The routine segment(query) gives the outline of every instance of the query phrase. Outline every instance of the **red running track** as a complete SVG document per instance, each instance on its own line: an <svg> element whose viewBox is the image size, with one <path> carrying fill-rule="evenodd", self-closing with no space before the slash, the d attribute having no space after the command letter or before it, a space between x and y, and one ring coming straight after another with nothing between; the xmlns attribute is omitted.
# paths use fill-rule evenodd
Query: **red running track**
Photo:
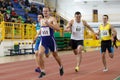
<svg viewBox="0 0 120 80"><path fill-rule="evenodd" d="M107 63L109 70L108 72L103 72L103 65L101 60L101 56L99 52L100 51L94 51L83 53L83 57L82 62L80 66L80 70L79 72L75 72L74 69L76 62L75 55L73 55L72 51L70 52L71 51L67 52L67 50L63 56L63 54L59 56L61 57L64 68L64 70L65 74L61 77L60 75L59 77L59 67L57 63L56 62L53 57L45 58L45 64L46 76L41 79L38 78L39 74L39 73L34 72L34 68L36 67L35 61L33 60L20 61L9 63L0 64L0 80L112 80L120 75L120 53L120 49L116 49L114 54L115 54L114 58L112 59L109 58L108 54L106 55L107 59ZM68 53L70 54L65 54Z"/></svg>

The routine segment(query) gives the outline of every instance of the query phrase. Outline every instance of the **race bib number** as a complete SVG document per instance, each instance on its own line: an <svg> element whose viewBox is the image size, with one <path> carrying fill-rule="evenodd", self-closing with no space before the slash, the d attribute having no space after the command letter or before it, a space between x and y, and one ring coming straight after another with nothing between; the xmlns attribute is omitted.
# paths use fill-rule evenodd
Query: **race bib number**
<svg viewBox="0 0 120 80"><path fill-rule="evenodd" d="M76 26L76 31L80 32L82 28L81 26Z"/></svg>
<svg viewBox="0 0 120 80"><path fill-rule="evenodd" d="M109 36L109 34L108 30L104 30L102 31L101 32L101 37L108 36Z"/></svg>
<svg viewBox="0 0 120 80"><path fill-rule="evenodd" d="M50 32L49 27L43 27L45 28L41 28L41 36L50 36Z"/></svg>
<svg viewBox="0 0 120 80"><path fill-rule="evenodd" d="M76 31L81 31L81 29L82 28L78 27L77 26Z"/></svg>

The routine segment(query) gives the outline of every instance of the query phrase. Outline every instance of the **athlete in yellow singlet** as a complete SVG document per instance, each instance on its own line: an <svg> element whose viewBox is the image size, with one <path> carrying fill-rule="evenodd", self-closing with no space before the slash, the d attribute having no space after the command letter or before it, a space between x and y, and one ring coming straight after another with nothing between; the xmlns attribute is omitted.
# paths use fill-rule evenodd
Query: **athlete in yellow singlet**
<svg viewBox="0 0 120 80"><path fill-rule="evenodd" d="M108 23L108 15L103 15L103 25L102 23L99 27L99 31L98 34L100 35L101 39L101 50L102 60L104 67L103 72L109 71L108 70L106 62L106 56L105 58L106 54L106 48L108 50L110 58L113 58L114 54L112 53L114 52L112 46L112 42L114 38L112 38L116 35L116 31L110 23Z"/></svg>

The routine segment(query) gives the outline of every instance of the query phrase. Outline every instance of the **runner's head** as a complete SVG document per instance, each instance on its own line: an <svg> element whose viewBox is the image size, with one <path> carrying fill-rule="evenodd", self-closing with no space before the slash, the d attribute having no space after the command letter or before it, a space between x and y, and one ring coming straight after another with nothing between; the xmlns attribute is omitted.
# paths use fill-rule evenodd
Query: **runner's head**
<svg viewBox="0 0 120 80"><path fill-rule="evenodd" d="M44 17L46 17L50 16L50 8L48 7L44 7L43 9L43 13Z"/></svg>
<svg viewBox="0 0 120 80"><path fill-rule="evenodd" d="M43 14L41 12L39 15L38 13L37 19L38 17L38 21L39 23L42 18L43 18Z"/></svg>
<svg viewBox="0 0 120 80"><path fill-rule="evenodd" d="M103 15L103 23L107 23L108 19L109 19L108 15Z"/></svg>
<svg viewBox="0 0 120 80"><path fill-rule="evenodd" d="M75 18L77 22L78 20L78 23L81 19L81 14L78 10L76 13L75 11Z"/></svg>

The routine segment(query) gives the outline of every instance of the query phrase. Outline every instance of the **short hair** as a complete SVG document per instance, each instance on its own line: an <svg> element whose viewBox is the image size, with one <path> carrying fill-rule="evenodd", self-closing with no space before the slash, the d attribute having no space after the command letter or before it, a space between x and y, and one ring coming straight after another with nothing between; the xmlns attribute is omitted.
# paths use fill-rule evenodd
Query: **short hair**
<svg viewBox="0 0 120 80"><path fill-rule="evenodd" d="M79 15L80 13L80 15L82 14L78 11L74 13L76 14L74 15Z"/></svg>
<svg viewBox="0 0 120 80"><path fill-rule="evenodd" d="M48 8L49 11L51 11L50 7L46 6L42 7L44 8Z"/></svg>
<svg viewBox="0 0 120 80"><path fill-rule="evenodd" d="M106 17L108 18L106 19L109 19L108 15L104 14L106 15L102 15Z"/></svg>
<svg viewBox="0 0 120 80"><path fill-rule="evenodd" d="M44 14L40 13L37 15L42 15L42 17L45 17L43 15Z"/></svg>

